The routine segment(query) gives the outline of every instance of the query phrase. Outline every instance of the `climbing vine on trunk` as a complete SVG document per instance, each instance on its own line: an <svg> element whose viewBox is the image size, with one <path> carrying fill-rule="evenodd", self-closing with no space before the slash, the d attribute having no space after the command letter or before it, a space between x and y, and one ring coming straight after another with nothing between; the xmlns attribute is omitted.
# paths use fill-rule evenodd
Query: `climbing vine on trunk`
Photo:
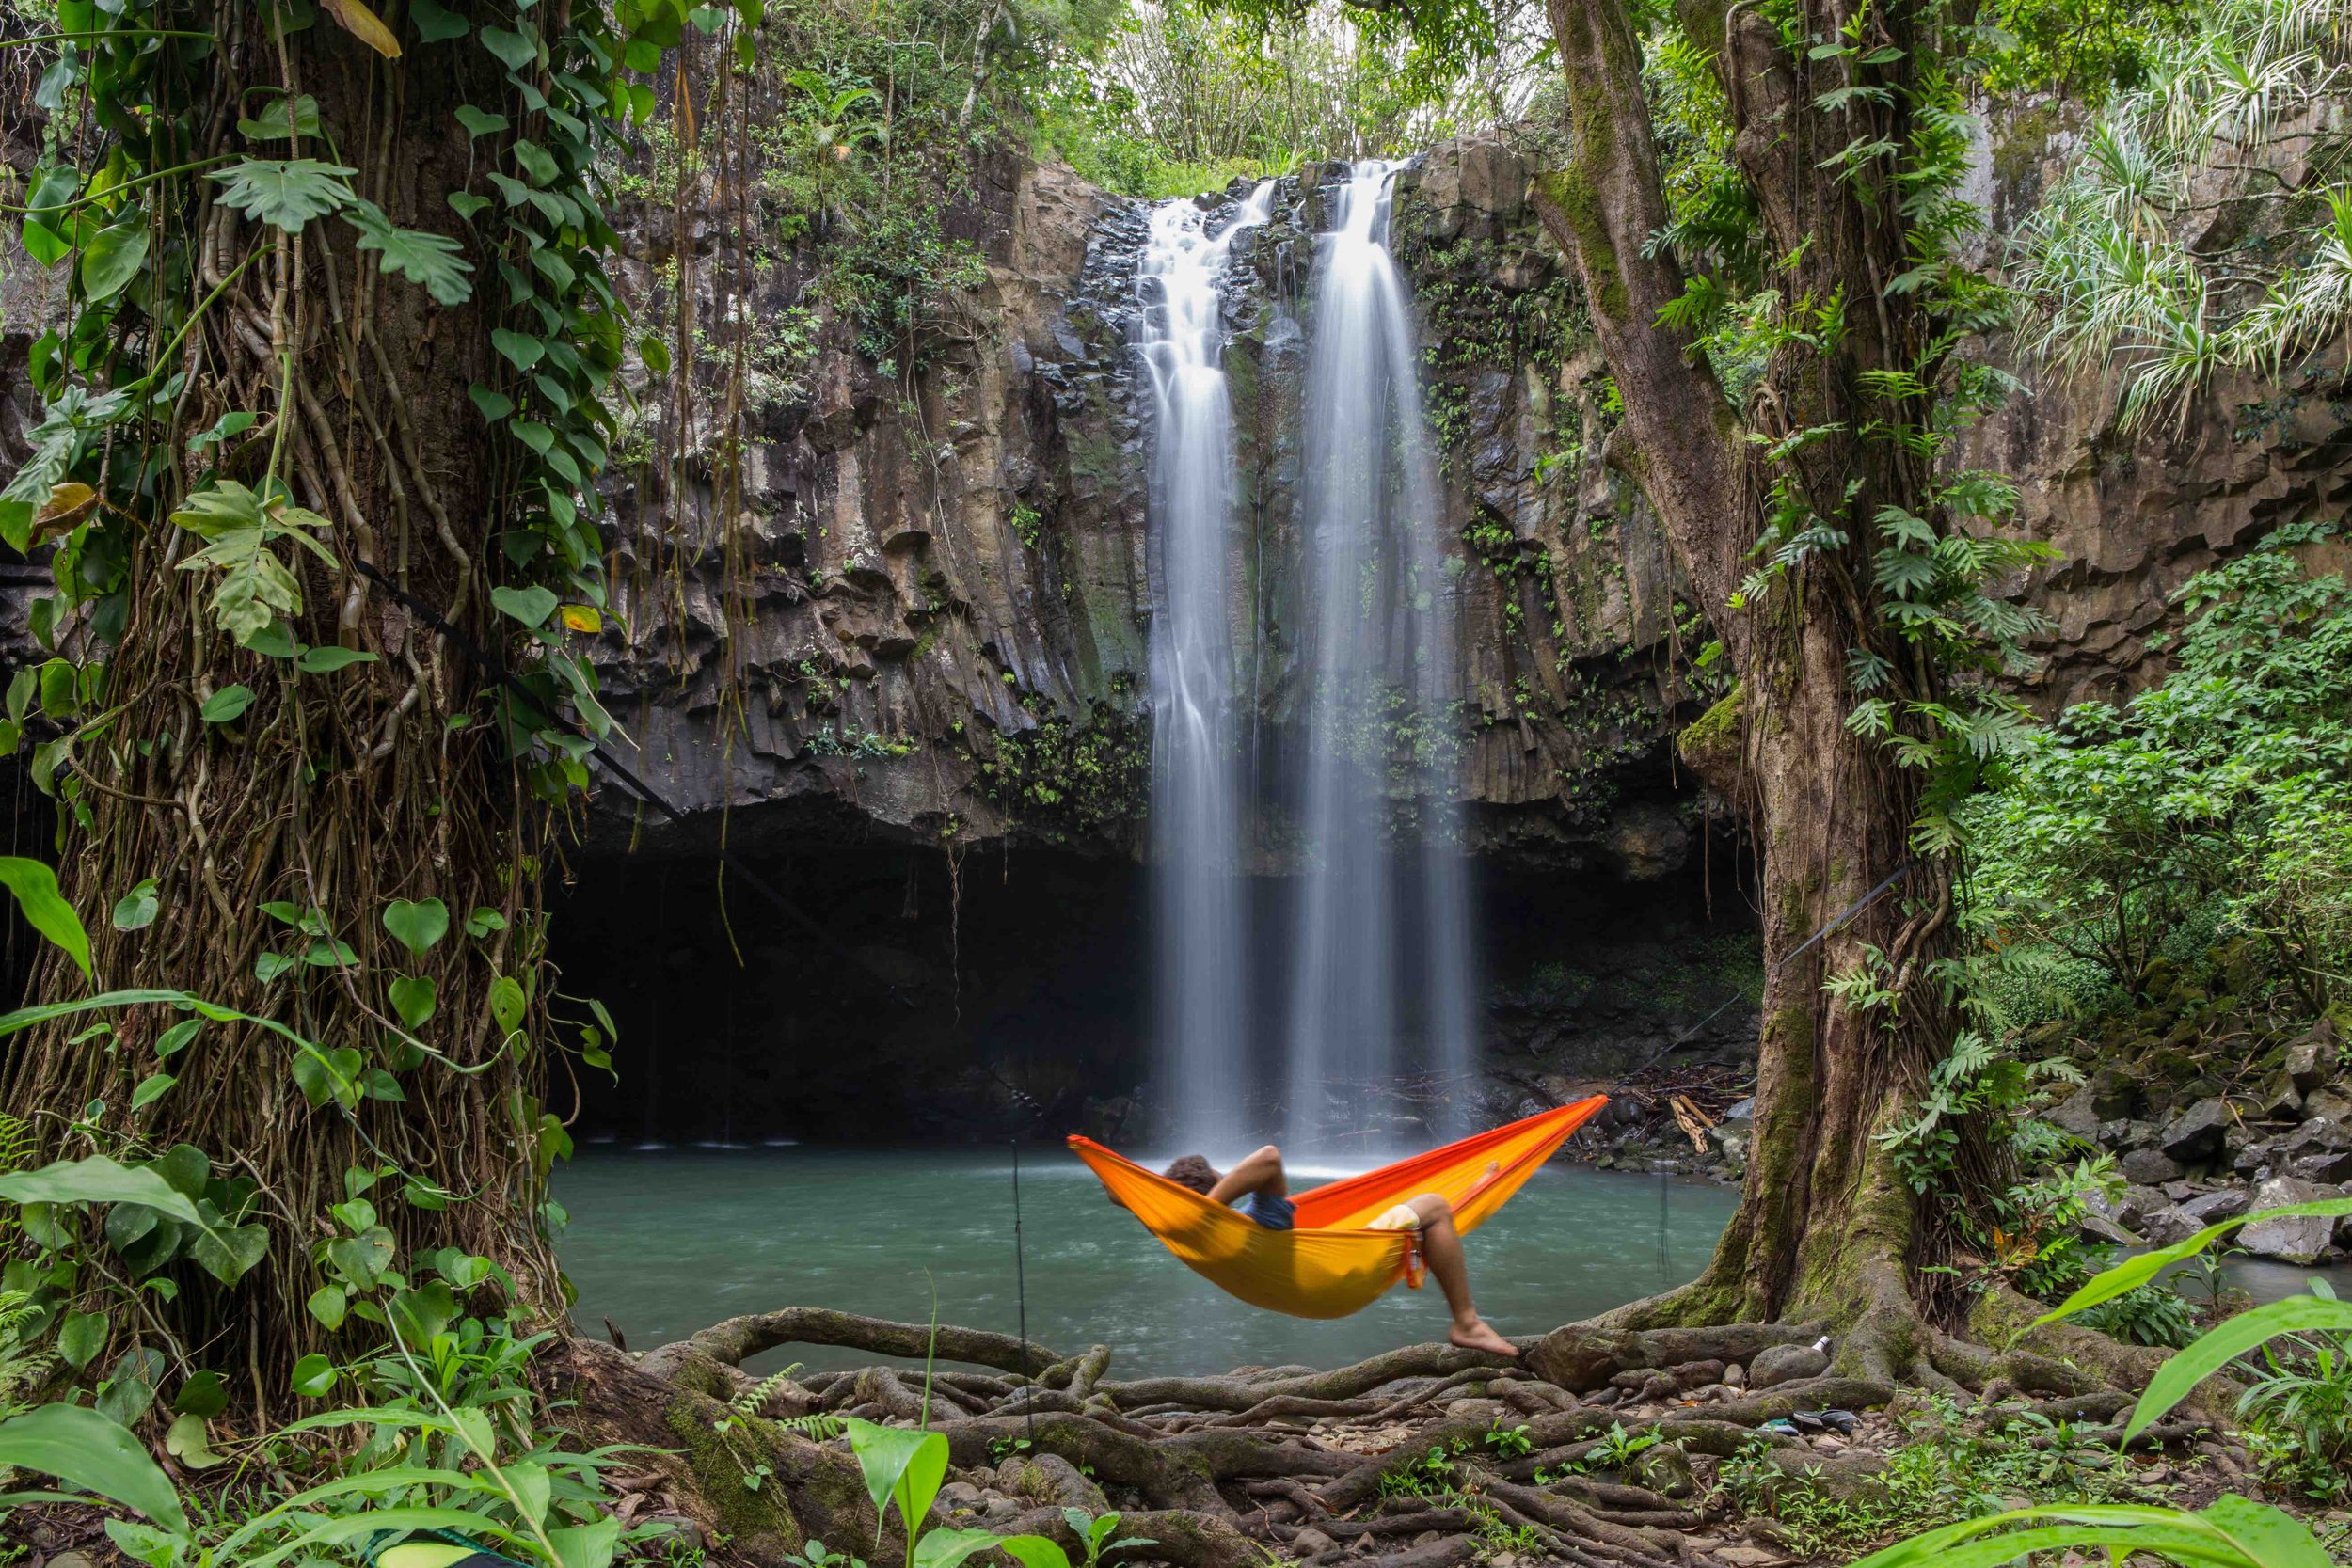
<svg viewBox="0 0 2352 1568"><path fill-rule="evenodd" d="M599 1008L553 995L539 890L592 740L612 731L577 639L598 630L605 594L594 484L617 423L627 321L607 277L604 164L621 128L659 111L652 75L690 25L746 51L759 0L695 10L669 0L454 5L411 0L379 16L356 0L62 5L40 87L44 157L25 182L21 237L63 307L29 358L43 410L27 460L0 493L0 538L50 566L56 591L35 605L35 630L55 656L10 695L38 784L59 801L62 893L96 928L86 965L53 958L35 989L50 1006L13 1016L0 1091L47 1158L160 1173L152 1202L103 1202L62 1174L7 1283L76 1335L68 1362L128 1409L216 1370L262 1410L286 1402L293 1368L382 1322L382 1303L430 1266L467 1289L493 1280L523 1317L561 1312L548 1167L567 1148L564 1076L605 1067L611 1030Z"/></svg>

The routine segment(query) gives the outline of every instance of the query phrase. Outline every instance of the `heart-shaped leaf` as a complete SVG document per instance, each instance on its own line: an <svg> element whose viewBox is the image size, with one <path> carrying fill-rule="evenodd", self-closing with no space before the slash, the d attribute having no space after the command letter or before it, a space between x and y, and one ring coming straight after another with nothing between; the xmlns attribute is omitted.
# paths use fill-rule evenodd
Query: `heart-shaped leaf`
<svg viewBox="0 0 2352 1568"><path fill-rule="evenodd" d="M437 896L417 901L398 899L387 905L382 917L385 928L413 955L421 958L444 937L449 927L450 918L447 907Z"/></svg>
<svg viewBox="0 0 2352 1568"><path fill-rule="evenodd" d="M437 985L430 977L404 975L394 979L388 988L389 999L402 1021L411 1029L421 1028L433 1017L437 1006Z"/></svg>
<svg viewBox="0 0 2352 1568"><path fill-rule="evenodd" d="M103 1312L70 1311L66 1314L59 1327L56 1343L58 1354L70 1367L79 1370L89 1366L103 1350L111 1330L110 1317Z"/></svg>
<svg viewBox="0 0 2352 1568"><path fill-rule="evenodd" d="M157 879L151 877L143 879L133 887L114 907L112 913L113 924L118 930L128 931L142 929L152 923L158 913Z"/></svg>
<svg viewBox="0 0 2352 1568"><path fill-rule="evenodd" d="M378 656L373 653L328 645L309 648L296 660L298 669L307 673L331 673L356 663L378 661Z"/></svg>
<svg viewBox="0 0 2352 1568"><path fill-rule="evenodd" d="M130 1099L130 1109L135 1112L140 1110L161 1099L177 1084L177 1078L171 1075L159 1073L148 1076L135 1086Z"/></svg>
<svg viewBox="0 0 2352 1568"><path fill-rule="evenodd" d="M526 1014L527 997L520 984L510 976L500 976L492 985L489 1000L491 1011L502 1029L510 1035L521 1028Z"/></svg>
<svg viewBox="0 0 2352 1568"><path fill-rule="evenodd" d="M230 1227L217 1227L198 1232L189 1244L189 1256L223 1285L231 1284L260 1263L268 1251L268 1233L265 1226L254 1224Z"/></svg>
<svg viewBox="0 0 2352 1568"><path fill-rule="evenodd" d="M493 590L492 600L498 609L534 630L543 626L558 606L558 595L544 587L516 588L502 586Z"/></svg>
<svg viewBox="0 0 2352 1568"><path fill-rule="evenodd" d="M183 1413L176 1416L167 1429L164 1439L167 1451L184 1466L191 1469L201 1469L220 1463L220 1457L210 1449L204 1417L192 1413Z"/></svg>
<svg viewBox="0 0 2352 1568"><path fill-rule="evenodd" d="M226 1386L220 1373L211 1370L199 1370L186 1378L172 1406L178 1412L210 1419L226 1409L228 1402Z"/></svg>
<svg viewBox="0 0 2352 1568"><path fill-rule="evenodd" d="M341 1286L330 1283L314 1291L308 1299L305 1306L312 1316L330 1331L341 1327L347 1314L348 1303L346 1292Z"/></svg>

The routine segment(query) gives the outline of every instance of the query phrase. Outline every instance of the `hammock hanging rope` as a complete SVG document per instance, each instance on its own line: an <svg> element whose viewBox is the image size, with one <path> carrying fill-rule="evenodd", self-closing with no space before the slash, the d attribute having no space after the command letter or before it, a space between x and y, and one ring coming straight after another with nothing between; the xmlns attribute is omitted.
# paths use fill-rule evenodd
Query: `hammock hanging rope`
<svg viewBox="0 0 2352 1568"><path fill-rule="evenodd" d="M1185 1265L1248 1305L1304 1318L1340 1318L1362 1309L1403 1278L1420 1286L1420 1254L1413 1232L1364 1228L1392 1206L1425 1193L1438 1193L1452 1205L1457 1230L1469 1232L1496 1212L1557 1148L1608 1101L1598 1094L1374 1170L1295 1195L1296 1229L1278 1232L1079 1135L1067 1140L1112 1196Z"/></svg>

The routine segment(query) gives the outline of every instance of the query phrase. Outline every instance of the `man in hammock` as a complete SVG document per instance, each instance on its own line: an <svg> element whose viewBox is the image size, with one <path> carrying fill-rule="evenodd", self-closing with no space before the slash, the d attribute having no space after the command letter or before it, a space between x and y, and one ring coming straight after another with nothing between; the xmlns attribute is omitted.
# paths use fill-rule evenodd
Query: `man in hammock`
<svg viewBox="0 0 2352 1568"><path fill-rule="evenodd" d="M1455 1346L1516 1357L1518 1349L1485 1322L1472 1307L1464 1251L1448 1199L1436 1193L1425 1193L1392 1207L1369 1223L1368 1229L1418 1231L1420 1251L1429 1274L1437 1279L1451 1314L1449 1339ZM1238 1163L1231 1171L1220 1174L1199 1153L1180 1157L1162 1173L1169 1180L1224 1204L1268 1230L1294 1229L1295 1205L1290 1198L1279 1148L1268 1144ZM1490 1161L1486 1175L1492 1179L1500 1167Z"/></svg>

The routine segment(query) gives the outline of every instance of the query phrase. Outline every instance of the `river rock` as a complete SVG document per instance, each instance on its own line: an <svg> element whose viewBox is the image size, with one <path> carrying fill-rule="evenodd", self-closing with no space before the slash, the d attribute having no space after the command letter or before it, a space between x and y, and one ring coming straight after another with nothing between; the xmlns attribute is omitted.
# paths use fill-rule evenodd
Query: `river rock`
<svg viewBox="0 0 2352 1568"><path fill-rule="evenodd" d="M2245 1104L2246 1115L2256 1121L2290 1122L2301 1119L2303 1113L2303 1093L2290 1073L2282 1069L2266 1084L2261 1093L2249 1099Z"/></svg>
<svg viewBox="0 0 2352 1568"><path fill-rule="evenodd" d="M1289 1555L1292 1560L1300 1560L1337 1549L1338 1543L1325 1532L1310 1527L1298 1531L1291 1540Z"/></svg>
<svg viewBox="0 0 2352 1568"><path fill-rule="evenodd" d="M2311 1264L2329 1244L2335 1222L2325 1215L2257 1221L2238 1230L2236 1243L2254 1255L2299 1264ZM2264 1182L2253 1196L2252 1208L2258 1211L2310 1202L2340 1196L2335 1190L2287 1176Z"/></svg>
<svg viewBox="0 0 2352 1568"><path fill-rule="evenodd" d="M2185 1165L2210 1157L2221 1148L2223 1132L2233 1122L2227 1101L2216 1095L2200 1100L2168 1124L2157 1136L2157 1147L2166 1155Z"/></svg>
<svg viewBox="0 0 2352 1568"><path fill-rule="evenodd" d="M2295 1157L2287 1164L2286 1174L2296 1179L2322 1184L2336 1184L2352 1179L2352 1150L2316 1152Z"/></svg>
<svg viewBox="0 0 2352 1568"><path fill-rule="evenodd" d="M2300 1092L2307 1093L2320 1086L2329 1077L2337 1057L2337 1045L2331 1030L2315 1031L2289 1043L2283 1055L2283 1070Z"/></svg>
<svg viewBox="0 0 2352 1568"><path fill-rule="evenodd" d="M2146 1241L2155 1245L2169 1245L2185 1239L2204 1227L2180 1206L2172 1205L2158 1210L2145 1217L2140 1226L2140 1232Z"/></svg>
<svg viewBox="0 0 2352 1568"><path fill-rule="evenodd" d="M1761 1350L1749 1363L1748 1379L1751 1387L1760 1390L1789 1382L1820 1376L1828 1370L1831 1361L1827 1354L1810 1345L1777 1345Z"/></svg>
<svg viewBox="0 0 2352 1568"><path fill-rule="evenodd" d="M2086 1141L2095 1140L2105 1118L2099 1115L2096 1091L2087 1083L2072 1096L2042 1113L2042 1119Z"/></svg>
<svg viewBox="0 0 2352 1568"><path fill-rule="evenodd" d="M2305 1100L2304 1108L2308 1117L2330 1120L2342 1125L2352 1125L2352 1097L2337 1086L2327 1086L2312 1090Z"/></svg>
<svg viewBox="0 0 2352 1568"><path fill-rule="evenodd" d="M2166 1153L2153 1148L2135 1148L2125 1154L2119 1163L2119 1168L2126 1180L2139 1187L2154 1188L2178 1180L2182 1177L2182 1165Z"/></svg>
<svg viewBox="0 0 2352 1568"><path fill-rule="evenodd" d="M2250 1201L2246 1189L2231 1187L2217 1190L2193 1197L2178 1206L2179 1212L2195 1220L2199 1228L2248 1212Z"/></svg>

